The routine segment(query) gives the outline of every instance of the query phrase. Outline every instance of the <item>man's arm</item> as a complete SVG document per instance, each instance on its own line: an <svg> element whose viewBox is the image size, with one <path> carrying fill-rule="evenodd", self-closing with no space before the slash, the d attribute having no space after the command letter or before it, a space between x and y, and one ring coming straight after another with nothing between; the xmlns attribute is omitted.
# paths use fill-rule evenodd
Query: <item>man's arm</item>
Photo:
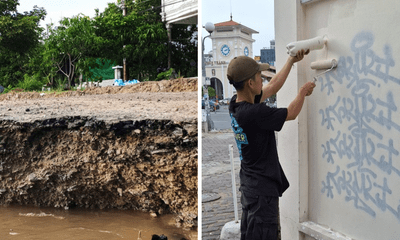
<svg viewBox="0 0 400 240"><path fill-rule="evenodd" d="M302 51L298 51L297 55L293 57L292 56L288 57L287 61L284 66L271 80L267 85L263 86L263 94L261 98L261 102L275 94L279 91L285 82L287 78L293 64L303 59L305 54L306 56L309 52L309 50L308 49L305 53L303 49Z"/></svg>
<svg viewBox="0 0 400 240"><path fill-rule="evenodd" d="M299 91L298 95L296 97L290 104L287 109L288 112L286 120L287 121L296 119L296 118L299 114L301 110L306 96L307 96L311 95L315 86L316 86L315 83L311 82L307 82L307 83L303 85Z"/></svg>

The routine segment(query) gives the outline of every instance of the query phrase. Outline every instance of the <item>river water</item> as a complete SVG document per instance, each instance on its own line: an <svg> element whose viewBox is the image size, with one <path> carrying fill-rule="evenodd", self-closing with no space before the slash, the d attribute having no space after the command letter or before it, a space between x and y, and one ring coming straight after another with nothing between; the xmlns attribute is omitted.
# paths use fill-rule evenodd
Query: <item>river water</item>
<svg viewBox="0 0 400 240"><path fill-rule="evenodd" d="M126 239L131 239L138 240L139 232L143 240L151 239L153 234L159 235L163 234L168 237L168 240L180 240L183 238L197 238L197 233L192 230L187 230L176 227L173 215L165 215L154 218L147 213L131 210L103 210L71 209L67 210L54 208L43 208L24 206L0 206L0 239L13 239L18 240L22 239L55 240L62 240L67 239L76 240L99 239L103 240Z"/></svg>

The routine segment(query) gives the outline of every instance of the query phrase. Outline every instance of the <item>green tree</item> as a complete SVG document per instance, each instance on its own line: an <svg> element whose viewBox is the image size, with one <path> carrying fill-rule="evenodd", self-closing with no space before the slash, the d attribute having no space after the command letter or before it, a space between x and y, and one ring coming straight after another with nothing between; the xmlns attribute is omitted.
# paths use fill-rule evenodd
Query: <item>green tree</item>
<svg viewBox="0 0 400 240"><path fill-rule="evenodd" d="M50 29L50 35L45 41L46 48L45 59L53 64L61 73L65 75L68 81L68 87L70 87L75 73L90 75L89 67L93 67L97 64L95 60L98 56L97 50L99 45L93 24L89 17L80 14L78 16L71 18L63 18L60 22L60 26Z"/></svg>
<svg viewBox="0 0 400 240"><path fill-rule="evenodd" d="M40 42L32 51L30 54L29 59L27 66L27 75L30 76L38 81L42 83L42 86L46 84L50 86L53 85L54 80L54 76L55 76L57 72L57 68L50 63L52 62L46 61L45 55L46 56L47 47L49 47L42 42ZM25 79L27 79L26 76Z"/></svg>
<svg viewBox="0 0 400 240"><path fill-rule="evenodd" d="M44 19L46 12L43 8L39 8L35 5L33 10L29 12L25 12L22 14L17 12L18 0L2 0L0 3L0 46L1 50L7 49L11 51L21 53L25 53L37 45L39 41L40 34L43 29L39 27L39 21Z"/></svg>
<svg viewBox="0 0 400 240"><path fill-rule="evenodd" d="M127 12L127 16L123 17L122 10L121 1L119 1L119 5L115 4L109 4L108 8L102 13L98 13L95 19L96 23L96 33L102 37L102 52L106 58L122 65L122 59L126 57L128 66L130 78L136 78L140 80L147 78L154 78L158 75L157 70L161 64L167 62L167 34L166 29L161 20L160 12L160 8L154 8L151 6L160 6L161 0L138 0L136 1L126 1Z"/></svg>
<svg viewBox="0 0 400 240"><path fill-rule="evenodd" d="M197 25L192 25L174 24L172 28L172 42L170 46L171 50L171 67L175 69L175 71L181 75L189 77L197 76L197 62L198 57L197 52L198 47L197 34Z"/></svg>
<svg viewBox="0 0 400 240"><path fill-rule="evenodd" d="M132 14L136 14L136 24L141 27L136 31L135 36L139 36L140 40L139 44L132 44L133 47L137 46L136 51L132 53L134 56L135 65L148 66L149 71L146 74L153 76L151 71L155 69L159 72L167 71L168 63L168 48L170 48L171 56L171 68L173 68L176 74L187 76L197 76L197 25L173 24L171 32L171 43L168 45L168 37L165 23L161 19L161 0L155 0L149 1L145 0L141 0L134 3L130 1L127 2L128 9ZM149 36L148 32L155 36L160 35L156 43L154 38ZM153 48L158 45L158 49ZM141 50L146 49L148 52ZM155 51L148 51L148 49L153 50ZM150 79L156 79L153 77Z"/></svg>
<svg viewBox="0 0 400 240"><path fill-rule="evenodd" d="M110 59L122 66L122 58L127 58L128 67L131 78L155 80L157 75L162 72L167 71L168 61L168 48L170 46L172 66L176 73L187 76L197 76L197 29L196 25L174 25L172 31L172 42L168 46L168 36L165 24L161 19L161 1L159 0L129 0L125 2L127 10L127 16L123 17L123 13L121 1L118 1L119 4L110 4L102 14L97 11L96 24L96 33L102 37L102 52L106 58Z"/></svg>
<svg viewBox="0 0 400 240"><path fill-rule="evenodd" d="M212 98L216 96L216 92L215 89L209 86L208 89L209 98Z"/></svg>
<svg viewBox="0 0 400 240"><path fill-rule="evenodd" d="M29 60L35 53L34 49L39 45L39 41L43 30L39 25L40 20L43 20L46 14L45 10L36 6L29 12L21 13L17 12L18 0L2 0L0 3L0 84L4 86L16 86L18 82L23 80L26 73L29 72Z"/></svg>
<svg viewBox="0 0 400 240"><path fill-rule="evenodd" d="M155 79L158 73L157 69L162 68L167 64L168 48L168 36L166 26L161 20L161 0L139 0L134 3L129 2L128 6L130 11L130 15L134 21L133 22L136 26L134 33L128 41L129 44L126 48L126 53L130 53L131 61L134 66L139 66L136 68L131 68L130 70L141 79L146 78L151 79Z"/></svg>

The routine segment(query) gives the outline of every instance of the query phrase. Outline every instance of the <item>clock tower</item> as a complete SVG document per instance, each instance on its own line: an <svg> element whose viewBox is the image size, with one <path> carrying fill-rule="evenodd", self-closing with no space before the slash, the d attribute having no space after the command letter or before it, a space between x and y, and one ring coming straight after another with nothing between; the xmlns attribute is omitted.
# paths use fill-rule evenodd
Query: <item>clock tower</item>
<svg viewBox="0 0 400 240"><path fill-rule="evenodd" d="M216 90L217 96L221 99L231 97L234 90L233 86L229 84L226 74L227 67L231 59L238 56L246 56L253 57L253 42L256 41L252 38L252 34L257 34L258 32L250 28L233 21L231 17L231 20L226 22L216 23L215 28L211 35L212 43L211 60L206 62L206 77L209 77L211 81L211 86Z"/></svg>

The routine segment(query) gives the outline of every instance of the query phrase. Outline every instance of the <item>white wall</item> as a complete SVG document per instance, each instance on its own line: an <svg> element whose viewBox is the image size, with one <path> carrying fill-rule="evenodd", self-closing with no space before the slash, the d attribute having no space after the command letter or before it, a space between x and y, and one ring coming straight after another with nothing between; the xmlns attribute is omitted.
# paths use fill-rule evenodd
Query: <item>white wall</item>
<svg viewBox="0 0 400 240"><path fill-rule="evenodd" d="M196 0L186 0L181 2L174 0L162 0L161 2L163 7L162 8L162 13L161 13L163 20L169 23L184 24L197 24L198 6L198 1Z"/></svg>
<svg viewBox="0 0 400 240"><path fill-rule="evenodd" d="M311 52L302 63L294 67L288 81L278 96L278 106L288 106L302 84L312 79L319 71L311 70L309 66L311 62L334 58L340 63L335 70L319 78L313 95L309 97L298 120L286 124L278 137L278 145L281 162L291 184L281 200L282 239L303 239L303 235L298 230L302 228L301 222L311 221L354 239L400 239L400 153L400 67L400 45L398 41L400 36L399 17L400 1L388 0L379 1L367 0L334 0L316 1L306 5L294 0L275 0L275 15L277 70L281 68L287 58L285 46L290 42L311 38L326 34L329 39L328 44L324 49Z"/></svg>
<svg viewBox="0 0 400 240"><path fill-rule="evenodd" d="M300 216L299 205L300 201L299 180L300 176L299 149L299 122L297 118L296 120L286 123L278 135L278 152L282 166L291 185L280 200L280 204L282 239L287 240L292 239L294 240L299 239L299 233L297 230L299 223ZM277 70L281 69L288 57L285 47L287 43L297 40L296 14L297 10L295 0L276 0L274 4L275 10L275 32L276 46L276 66ZM286 83L277 95L278 107L287 107L297 94L298 88L298 66L295 66L288 77Z"/></svg>

